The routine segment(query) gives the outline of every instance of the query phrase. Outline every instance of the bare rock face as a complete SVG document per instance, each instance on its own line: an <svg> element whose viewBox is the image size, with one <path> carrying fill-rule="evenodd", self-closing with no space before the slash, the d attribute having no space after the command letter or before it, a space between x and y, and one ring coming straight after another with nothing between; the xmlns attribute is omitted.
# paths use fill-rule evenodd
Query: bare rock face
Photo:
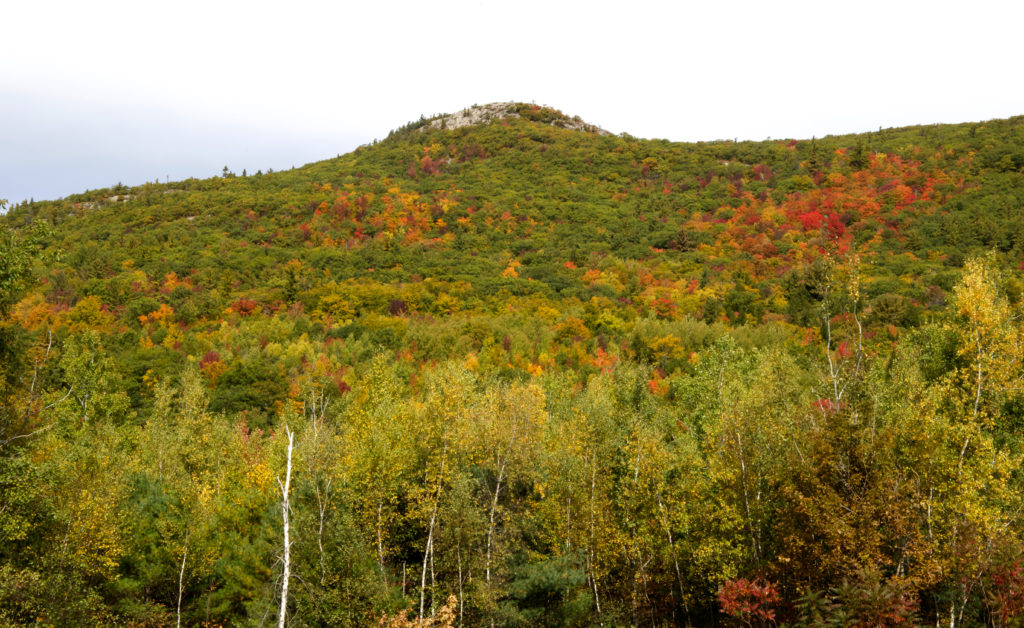
<svg viewBox="0 0 1024 628"><path fill-rule="evenodd" d="M427 129L453 129L481 124L498 119L520 117L516 111L516 102L498 102L482 105L475 105L452 114L446 115L432 121L423 128Z"/></svg>
<svg viewBox="0 0 1024 628"><path fill-rule="evenodd" d="M462 127L483 124L499 119L524 117L562 128L586 132L592 132L608 136L609 132L594 125L586 123L577 116L571 118L554 109L513 102L497 102L483 105L475 105L452 114L439 117L428 122L422 129L454 129Z"/></svg>

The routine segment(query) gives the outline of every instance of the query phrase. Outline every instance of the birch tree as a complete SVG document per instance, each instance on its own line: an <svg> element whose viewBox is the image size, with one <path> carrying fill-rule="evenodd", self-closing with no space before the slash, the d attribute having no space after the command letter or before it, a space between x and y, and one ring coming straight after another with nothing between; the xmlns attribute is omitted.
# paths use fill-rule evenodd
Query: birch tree
<svg viewBox="0 0 1024 628"><path fill-rule="evenodd" d="M282 557L283 569L281 583L280 606L278 617L278 628L284 628L287 614L288 595L291 573L290 505L290 498L292 467L292 458L294 435L286 423L283 429L287 437L286 469L284 483L278 476L277 481L281 494L281 502L283 541Z"/></svg>
<svg viewBox="0 0 1024 628"><path fill-rule="evenodd" d="M499 532L502 499L508 492L508 483L518 480L525 480L532 474L531 467L540 459L536 448L547 421L544 394L540 386L534 385L504 387L488 396L488 404L483 408L477 428L478 445L482 463L488 472L483 489L487 504L487 524L485 534L485 557L484 570L486 583L490 588L494 577L496 555L499 550Z"/></svg>
<svg viewBox="0 0 1024 628"><path fill-rule="evenodd" d="M431 617L436 605L437 572L436 568L436 543L443 514L441 507L448 489L467 448L467 429L470 418L474 416L475 392L476 383L473 374L461 366L449 364L436 371L425 384L426 392L423 406L418 414L418 441L423 466L421 472L423 479L422 484L414 488L413 498L417 506L416 517L421 520L426 529L422 563L420 567L419 616L421 623L426 617L428 595L431 601Z"/></svg>
<svg viewBox="0 0 1024 628"><path fill-rule="evenodd" d="M345 494L352 504L361 527L368 532L377 562L381 581L386 585L392 584L389 561L393 550L391 546L393 531L399 522L396 506L408 486L414 463L413 448L417 434L409 407L401 402L399 386L383 356L378 356L373 361L364 379L353 391L354 398L345 417L342 435L342 478Z"/></svg>

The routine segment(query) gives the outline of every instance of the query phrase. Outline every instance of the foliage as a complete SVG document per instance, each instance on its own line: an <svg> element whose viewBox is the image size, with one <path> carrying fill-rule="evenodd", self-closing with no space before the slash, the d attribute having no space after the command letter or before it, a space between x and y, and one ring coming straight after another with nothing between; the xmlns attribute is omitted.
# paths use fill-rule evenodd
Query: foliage
<svg viewBox="0 0 1024 628"><path fill-rule="evenodd" d="M780 602L781 598L776 588L772 583L761 580L750 581L744 578L724 582L718 593L718 600L724 613L733 617L746 625L769 625L774 622L776 614L772 607Z"/></svg>
<svg viewBox="0 0 1024 628"><path fill-rule="evenodd" d="M678 143L607 135L549 108L517 104L486 124L450 129L425 118L350 154L287 171L105 190L11 208L0 229L0 624L230 625L267 623L278 614L282 530L276 478L283 466L282 424L295 433L291 526L293 583L285 606L292 625L706 625L722 621L753 625L1009 625L1021 618L1024 395L1024 221L1020 220L1022 118L975 124L917 127L805 141Z"/></svg>

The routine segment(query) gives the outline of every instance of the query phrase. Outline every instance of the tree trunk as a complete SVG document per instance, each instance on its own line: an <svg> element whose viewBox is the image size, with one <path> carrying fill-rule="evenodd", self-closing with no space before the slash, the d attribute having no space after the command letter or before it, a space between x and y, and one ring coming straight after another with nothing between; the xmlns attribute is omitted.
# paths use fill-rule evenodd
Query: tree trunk
<svg viewBox="0 0 1024 628"><path fill-rule="evenodd" d="M588 551L588 567L592 588L594 595L596 610L599 616L601 612L600 601L595 573L596 551L595 547L596 543L595 510L596 488L596 452L591 452L591 461L590 504L590 541Z"/></svg>
<svg viewBox="0 0 1024 628"><path fill-rule="evenodd" d="M489 515L489 521L487 535L486 559L485 570L486 581L490 586L491 578L491 567L493 536L494 534L496 509L498 504L500 491L504 476L505 470L515 442L518 429L518 425L513 425L511 435L503 457L499 457L497 461L499 470Z"/></svg>
<svg viewBox="0 0 1024 628"><path fill-rule="evenodd" d="M316 486L316 495L318 503L319 517L317 538L319 553L319 560L321 571L321 586L326 583L325 553L323 545L323 532L327 509L329 505L329 493L332 481L333 480L327 479L322 496L319 486Z"/></svg>
<svg viewBox="0 0 1024 628"><path fill-rule="evenodd" d="M176 627L180 628L181 624L181 604L183 589L183 581L185 569L188 545L187 538L183 554L179 576L176 621Z"/></svg>
<svg viewBox="0 0 1024 628"><path fill-rule="evenodd" d="M737 442L741 474L741 478L745 508L749 532L751 536L753 554L755 561L759 560L760 552L758 537L755 529L750 504L746 464L743 455L741 434L737 431L735 434Z"/></svg>
<svg viewBox="0 0 1024 628"><path fill-rule="evenodd" d="M282 495L283 543L283 571L280 608L278 626L284 628L286 619L290 573L290 525L289 514L290 506L289 497L292 462L293 439L294 435L285 424L285 431L288 437L287 461L285 482L282 484L279 477L278 482Z"/></svg>
<svg viewBox="0 0 1024 628"><path fill-rule="evenodd" d="M382 521L382 513L383 501L378 501L376 533L377 531L377 544L378 560L382 581L386 584L384 564ZM403 593L404 591L404 570L403 572Z"/></svg>
<svg viewBox="0 0 1024 628"><path fill-rule="evenodd" d="M443 444L441 460L439 466L439 471L438 482L428 528L428 538L424 554L424 558L421 576L420 602L419 613L419 624L422 625L424 620L426 575L428 567L428 561L432 560L434 530L437 517L440 500L440 496L443 484L444 469L446 460L447 446L447 434L445 434Z"/></svg>
<svg viewBox="0 0 1024 628"><path fill-rule="evenodd" d="M422 627L424 619L426 586L426 576L431 553L433 550L433 531L436 512L432 514L429 527L428 538L425 550L421 576L420 598L418 622Z"/></svg>
<svg viewBox="0 0 1024 628"><path fill-rule="evenodd" d="M503 480L504 470L504 463L500 467L489 515L489 521L487 533L485 575L486 581L489 585L491 581L491 572L492 546L495 524L495 516L498 503L501 485Z"/></svg>
<svg viewBox="0 0 1024 628"><path fill-rule="evenodd" d="M663 523L665 527L672 557L681 600L686 606L685 599L685 594L684 587L673 537L671 529L671 522L669 521L667 512L664 506L659 492L657 495L658 503L663 519Z"/></svg>
<svg viewBox="0 0 1024 628"><path fill-rule="evenodd" d="M461 553L461 545L456 546L457 557L458 577L459 599L459 623L460 627L463 626L464 610L463 576Z"/></svg>

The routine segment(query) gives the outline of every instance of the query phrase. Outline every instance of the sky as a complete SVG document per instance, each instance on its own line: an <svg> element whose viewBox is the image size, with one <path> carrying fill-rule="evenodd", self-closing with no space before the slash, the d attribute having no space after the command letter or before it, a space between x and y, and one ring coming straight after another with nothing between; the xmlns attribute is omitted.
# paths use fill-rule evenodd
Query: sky
<svg viewBox="0 0 1024 628"><path fill-rule="evenodd" d="M0 200L53 199L89 189L219 175L225 165L234 172L289 168L351 151L422 115L453 112L474 104L514 100L551 106L615 133L683 141L722 139L806 138L907 125L976 121L1024 114L1024 81L1019 80L1019 32L1024 5L1010 0L809 2L765 1L584 2L534 1L346 1L91 0L0 2Z"/></svg>

